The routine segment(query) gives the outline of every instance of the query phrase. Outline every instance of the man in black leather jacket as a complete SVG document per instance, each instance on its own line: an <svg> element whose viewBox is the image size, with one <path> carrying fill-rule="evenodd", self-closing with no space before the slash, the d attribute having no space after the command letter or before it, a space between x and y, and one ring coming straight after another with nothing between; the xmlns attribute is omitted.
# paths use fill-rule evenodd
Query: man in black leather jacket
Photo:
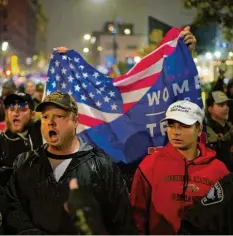
<svg viewBox="0 0 233 236"><path fill-rule="evenodd" d="M64 204L67 200L69 195L69 182L71 178L77 178L80 189L91 192L101 208L98 217L103 219L104 228L106 228L106 234L136 234L131 215L127 186L118 167L111 160L105 153L89 145L82 142L76 135L76 129L78 125L78 119L77 115L78 111L77 104L70 95L59 92L54 92L46 97L42 103L37 107L36 111L42 111L42 123L41 127L42 133L47 143L38 149L21 155L15 164L15 170L7 187L8 211L6 215L7 229L6 233L15 234L77 234L77 229L72 220L64 208Z"/></svg>
<svg viewBox="0 0 233 236"><path fill-rule="evenodd" d="M5 186L12 172L13 163L17 155L24 152L38 148L42 145L42 136L40 130L40 121L33 122L34 114L34 102L29 94L21 93L15 93L7 96L4 101L6 118L7 129L6 132L0 134L0 185Z"/></svg>

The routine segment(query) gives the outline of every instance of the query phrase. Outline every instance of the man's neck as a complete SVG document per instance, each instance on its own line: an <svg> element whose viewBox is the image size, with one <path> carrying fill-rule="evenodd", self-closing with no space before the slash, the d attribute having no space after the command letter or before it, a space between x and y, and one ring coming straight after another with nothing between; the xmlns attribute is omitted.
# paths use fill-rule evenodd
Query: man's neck
<svg viewBox="0 0 233 236"><path fill-rule="evenodd" d="M197 145L192 148L190 148L186 150L177 149L187 161L192 161L198 157L200 155L200 151L197 147Z"/></svg>
<svg viewBox="0 0 233 236"><path fill-rule="evenodd" d="M57 155L68 155L73 153L77 151L80 146L80 144L79 140L75 137L71 142L71 145L70 145L66 147L58 147L60 148L54 147L49 145L47 150L51 153Z"/></svg>
<svg viewBox="0 0 233 236"><path fill-rule="evenodd" d="M224 127L226 123L226 120L221 120L214 117L211 117L211 118L222 126Z"/></svg>

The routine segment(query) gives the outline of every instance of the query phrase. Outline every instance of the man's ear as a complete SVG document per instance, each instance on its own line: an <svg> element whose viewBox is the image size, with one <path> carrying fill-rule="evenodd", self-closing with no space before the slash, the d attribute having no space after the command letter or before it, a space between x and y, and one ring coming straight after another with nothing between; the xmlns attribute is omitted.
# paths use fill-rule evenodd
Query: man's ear
<svg viewBox="0 0 233 236"><path fill-rule="evenodd" d="M34 120L36 112L35 111L31 111L31 119Z"/></svg>
<svg viewBox="0 0 233 236"><path fill-rule="evenodd" d="M77 114L75 117L74 115L74 120L76 127L78 126L79 122L79 116Z"/></svg>
<svg viewBox="0 0 233 236"><path fill-rule="evenodd" d="M200 137L202 133L203 127L203 125L201 124L198 129L199 129L198 132L198 137Z"/></svg>

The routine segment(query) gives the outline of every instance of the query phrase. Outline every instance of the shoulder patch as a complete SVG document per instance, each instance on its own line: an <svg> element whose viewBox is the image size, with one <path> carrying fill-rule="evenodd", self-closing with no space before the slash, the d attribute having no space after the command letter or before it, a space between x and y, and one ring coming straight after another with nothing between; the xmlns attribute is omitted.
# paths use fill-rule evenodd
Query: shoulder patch
<svg viewBox="0 0 233 236"><path fill-rule="evenodd" d="M201 200L202 205L206 206L219 203L223 201L224 197L224 195L222 187L220 183L218 181L210 190L206 196Z"/></svg>

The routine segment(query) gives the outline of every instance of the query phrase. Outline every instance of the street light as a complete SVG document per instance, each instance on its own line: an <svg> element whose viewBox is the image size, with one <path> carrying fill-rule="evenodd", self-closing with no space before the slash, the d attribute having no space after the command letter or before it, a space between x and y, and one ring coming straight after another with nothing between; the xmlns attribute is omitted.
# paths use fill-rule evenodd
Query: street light
<svg viewBox="0 0 233 236"><path fill-rule="evenodd" d="M103 47L102 46L98 46L97 49L99 52L103 50Z"/></svg>
<svg viewBox="0 0 233 236"><path fill-rule="evenodd" d="M127 28L123 30L125 31L123 32L127 35L130 35L131 34L131 30Z"/></svg>
<svg viewBox="0 0 233 236"><path fill-rule="evenodd" d="M198 62L198 58L194 58L194 62L197 63Z"/></svg>
<svg viewBox="0 0 233 236"><path fill-rule="evenodd" d="M85 34L84 36L84 40L90 41L89 40L91 39L91 35L89 34Z"/></svg>
<svg viewBox="0 0 233 236"><path fill-rule="evenodd" d="M135 56L134 59L135 63L137 63L141 61L141 57L137 56Z"/></svg>
<svg viewBox="0 0 233 236"><path fill-rule="evenodd" d="M8 42L4 41L6 42L3 42L1 48L3 52L7 51L9 43L8 45Z"/></svg>
<svg viewBox="0 0 233 236"><path fill-rule="evenodd" d="M212 60L212 54L209 52L207 52L206 55L205 55L208 60Z"/></svg>
<svg viewBox="0 0 233 236"><path fill-rule="evenodd" d="M217 59L219 59L221 56L221 52L220 51L216 51L214 54Z"/></svg>
<svg viewBox="0 0 233 236"><path fill-rule="evenodd" d="M90 52L89 51L89 48L83 48L83 52L86 53Z"/></svg>

